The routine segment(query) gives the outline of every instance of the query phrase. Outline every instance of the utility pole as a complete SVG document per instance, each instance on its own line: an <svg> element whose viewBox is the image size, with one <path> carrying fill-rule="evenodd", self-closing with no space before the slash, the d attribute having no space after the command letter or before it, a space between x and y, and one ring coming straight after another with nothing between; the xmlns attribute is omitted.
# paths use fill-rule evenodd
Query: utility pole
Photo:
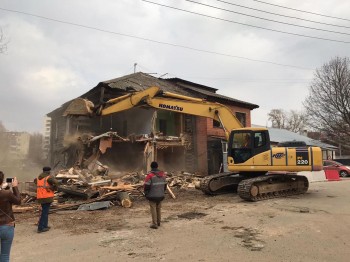
<svg viewBox="0 0 350 262"><path fill-rule="evenodd" d="M134 73L136 73L136 69L137 63L134 63Z"/></svg>

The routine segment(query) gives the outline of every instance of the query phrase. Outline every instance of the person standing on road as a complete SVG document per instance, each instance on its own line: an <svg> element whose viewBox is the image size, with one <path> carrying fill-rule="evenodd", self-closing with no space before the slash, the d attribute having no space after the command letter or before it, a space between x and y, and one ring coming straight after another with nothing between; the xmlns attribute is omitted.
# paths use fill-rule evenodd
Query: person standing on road
<svg viewBox="0 0 350 262"><path fill-rule="evenodd" d="M164 172L159 170L157 162L152 162L150 166L151 170L147 175L144 182L144 190L146 198L149 200L151 214L152 216L152 223L150 226L151 228L156 229L160 226L161 220L161 204L164 199L164 196L167 184L166 181L166 177Z"/></svg>
<svg viewBox="0 0 350 262"><path fill-rule="evenodd" d="M33 181L36 183L37 187L37 199L38 201L41 205L41 214L38 225L38 229L37 232L40 233L48 231L50 228L48 225L48 218L50 206L53 201L54 193L58 186L58 182L54 177L50 175L51 173L51 168L49 167L44 167L42 173Z"/></svg>
<svg viewBox="0 0 350 262"><path fill-rule="evenodd" d="M0 170L0 233L1 247L0 262L9 262L10 252L14 235L15 220L12 208L13 204L17 205L21 205L21 201L20 194L18 188L18 182L16 177L12 180L11 184L12 188L12 191L8 189L3 189L2 187L4 180L5 174Z"/></svg>

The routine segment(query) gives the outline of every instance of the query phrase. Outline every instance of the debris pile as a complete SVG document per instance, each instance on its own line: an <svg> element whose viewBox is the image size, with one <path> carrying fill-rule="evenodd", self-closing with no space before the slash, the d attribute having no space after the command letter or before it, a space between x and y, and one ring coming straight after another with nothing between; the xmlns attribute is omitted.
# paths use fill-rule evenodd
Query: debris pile
<svg viewBox="0 0 350 262"><path fill-rule="evenodd" d="M142 172L123 173L119 172L109 172L108 167L104 167L92 172L88 169L73 168L61 170L54 176L59 182L59 186L54 198L54 202L50 212L61 210L87 210L106 209L113 205L117 205L128 208L132 206L133 201L144 197L143 188L143 182L146 175ZM168 192L172 198L176 198L171 188L178 190L189 188L194 188L196 183L199 183L200 178L188 172L171 172L167 174ZM14 212L24 212L30 210L38 210L40 206L36 203L35 192L35 186L31 185L25 190L22 205L22 206L14 208Z"/></svg>

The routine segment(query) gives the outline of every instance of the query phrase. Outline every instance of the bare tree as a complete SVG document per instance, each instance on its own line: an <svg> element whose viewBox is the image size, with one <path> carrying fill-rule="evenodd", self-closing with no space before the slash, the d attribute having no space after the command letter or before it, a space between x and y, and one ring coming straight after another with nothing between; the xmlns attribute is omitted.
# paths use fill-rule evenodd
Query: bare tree
<svg viewBox="0 0 350 262"><path fill-rule="evenodd" d="M287 129L293 132L297 133L301 133L304 129L306 125L306 121L307 119L305 114L301 112L299 112L295 110L291 110L288 115L287 120Z"/></svg>
<svg viewBox="0 0 350 262"><path fill-rule="evenodd" d="M281 109L272 109L268 115L269 118L267 119L270 120L272 123L272 127L275 128L286 129L286 122L287 116L285 111Z"/></svg>
<svg viewBox="0 0 350 262"><path fill-rule="evenodd" d="M272 127L275 128L285 129L296 133L300 133L304 129L306 121L306 116L304 113L296 111L297 110L292 110L289 112L287 112L282 109L272 109L268 115L269 119L272 123Z"/></svg>
<svg viewBox="0 0 350 262"><path fill-rule="evenodd" d="M326 133L339 142L344 141L348 141L350 137L350 61L348 57L343 58L337 57L325 64L315 72L314 78L309 88L309 94L303 104L306 109L308 116L310 125L317 130Z"/></svg>

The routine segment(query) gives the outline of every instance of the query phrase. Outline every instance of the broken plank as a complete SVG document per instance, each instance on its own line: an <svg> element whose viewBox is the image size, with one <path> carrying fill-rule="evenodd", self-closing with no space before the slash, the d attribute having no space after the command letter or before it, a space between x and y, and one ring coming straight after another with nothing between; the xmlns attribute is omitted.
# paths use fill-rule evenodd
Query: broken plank
<svg viewBox="0 0 350 262"><path fill-rule="evenodd" d="M110 186L104 186L100 188L105 189L107 189L113 191L124 190L128 191L131 190L135 190L136 186L135 188L135 185L128 185L122 184L124 185Z"/></svg>
<svg viewBox="0 0 350 262"><path fill-rule="evenodd" d="M176 197L168 185L166 186L168 187L166 187L168 191L173 199L176 199Z"/></svg>
<svg viewBox="0 0 350 262"><path fill-rule="evenodd" d="M29 211L32 211L38 208L31 206L24 207L22 206L13 206L12 210L13 210L14 213L21 213Z"/></svg>
<svg viewBox="0 0 350 262"><path fill-rule="evenodd" d="M96 186L107 185L111 183L111 179L107 179L109 180L102 180L93 182L89 182L88 185L92 186Z"/></svg>
<svg viewBox="0 0 350 262"><path fill-rule="evenodd" d="M59 178L72 179L79 179L80 176L79 175L65 174L60 174L60 173L56 175L56 178L61 179Z"/></svg>

